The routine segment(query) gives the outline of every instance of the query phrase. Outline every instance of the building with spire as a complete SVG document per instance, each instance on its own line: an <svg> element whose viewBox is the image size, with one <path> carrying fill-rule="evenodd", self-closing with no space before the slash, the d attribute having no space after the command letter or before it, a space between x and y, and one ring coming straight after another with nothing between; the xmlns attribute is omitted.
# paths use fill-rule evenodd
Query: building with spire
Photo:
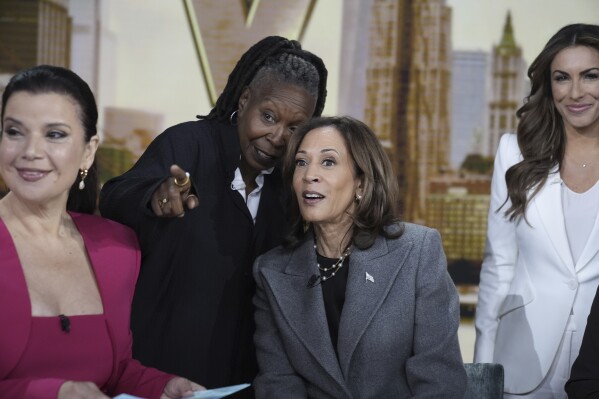
<svg viewBox="0 0 599 399"><path fill-rule="evenodd" d="M369 13L368 52L365 82L364 120L376 133L388 152L398 177L401 195L402 219L424 224L426 212L426 199L430 179L443 173L449 169L450 137L450 118L449 114L451 61L451 11L444 0L371 0Z"/></svg>
<svg viewBox="0 0 599 399"><path fill-rule="evenodd" d="M499 139L503 133L516 131L517 123L516 110L522 105L525 94L526 70L526 65L522 55L522 48L517 45L512 25L510 12L508 12L505 23L500 43L493 47L491 65L491 84L489 108L489 120L488 124L489 136L486 155L494 155L498 147Z"/></svg>

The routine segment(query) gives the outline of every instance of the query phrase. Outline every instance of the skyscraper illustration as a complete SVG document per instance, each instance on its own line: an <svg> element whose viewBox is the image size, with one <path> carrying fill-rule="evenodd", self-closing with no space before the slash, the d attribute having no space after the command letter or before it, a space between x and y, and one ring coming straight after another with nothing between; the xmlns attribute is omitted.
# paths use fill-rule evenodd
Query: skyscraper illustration
<svg viewBox="0 0 599 399"><path fill-rule="evenodd" d="M489 138L486 155L494 155L498 146L500 136L506 132L515 131L517 126L516 110L522 105L525 93L526 69L521 47L517 45L511 21L511 15L508 11L500 43L493 47L491 66L491 87L489 107Z"/></svg>
<svg viewBox="0 0 599 399"><path fill-rule="evenodd" d="M405 220L424 223L429 180L449 170L450 136L449 104L450 99L451 51L450 31L451 25L451 11L444 0L372 0L369 27L369 55L366 73L365 122L373 128L388 151L398 176L401 194L402 216Z"/></svg>
<svg viewBox="0 0 599 399"><path fill-rule="evenodd" d="M68 11L68 0L1 0L0 5L0 55L0 73L7 74L13 74L20 70L40 64L49 64L66 67L70 67L70 41L72 24Z"/></svg>
<svg viewBox="0 0 599 399"><path fill-rule="evenodd" d="M460 51L454 50L452 62L452 81L451 140L452 144L451 157L451 162L454 169L458 169L468 154L487 154L487 148L482 143L488 143L487 114L488 107L489 57L488 52L480 51Z"/></svg>

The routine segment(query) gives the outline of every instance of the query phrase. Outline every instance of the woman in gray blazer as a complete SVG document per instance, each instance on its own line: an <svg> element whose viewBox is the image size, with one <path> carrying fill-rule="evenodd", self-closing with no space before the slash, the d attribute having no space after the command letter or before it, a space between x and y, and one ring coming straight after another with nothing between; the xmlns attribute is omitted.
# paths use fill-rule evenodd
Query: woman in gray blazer
<svg viewBox="0 0 599 399"><path fill-rule="evenodd" d="M467 385L458 343L459 305L455 287L447 272L446 262L439 235L435 230L398 221L396 216L397 184L389 160L373 132L364 123L348 117L316 118L296 130L291 139L285 159L284 178L293 189L290 213L294 222L292 233L283 247L278 247L257 259L253 268L258 291L254 297L256 326L255 340L260 371L254 383L257 398L462 398Z"/></svg>

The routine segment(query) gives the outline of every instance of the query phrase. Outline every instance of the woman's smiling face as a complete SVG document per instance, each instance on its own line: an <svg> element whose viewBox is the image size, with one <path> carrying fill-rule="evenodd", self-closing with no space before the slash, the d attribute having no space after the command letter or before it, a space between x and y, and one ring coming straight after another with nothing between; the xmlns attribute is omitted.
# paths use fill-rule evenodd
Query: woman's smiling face
<svg viewBox="0 0 599 399"><path fill-rule="evenodd" d="M599 51L591 47L583 46L576 46L563 49L556 55L551 65L551 85L553 98L556 109L562 117L566 131L574 129L580 132L599 132Z"/></svg>
<svg viewBox="0 0 599 399"><path fill-rule="evenodd" d="M61 198L66 202L70 188L77 178L79 169L88 169L93 161L98 142L97 134L87 143L79 112L79 105L69 96L50 92L36 94L24 91L19 91L10 96L6 105L2 126L3 130L0 142L0 173L9 189L22 200L41 203Z"/></svg>
<svg viewBox="0 0 599 399"><path fill-rule="evenodd" d="M259 172L273 167L284 154L290 136L298 125L309 119L313 114L315 107L316 99L304 89L296 85L281 83L276 83L268 85L264 84L253 87L246 87L239 99L238 116L238 130L242 157L241 161L250 169Z"/></svg>

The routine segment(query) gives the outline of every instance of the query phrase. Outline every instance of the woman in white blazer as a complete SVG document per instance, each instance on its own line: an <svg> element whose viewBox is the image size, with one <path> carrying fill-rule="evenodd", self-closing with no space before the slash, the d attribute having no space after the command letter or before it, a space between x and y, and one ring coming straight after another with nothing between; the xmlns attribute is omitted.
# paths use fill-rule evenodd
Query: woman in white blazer
<svg viewBox="0 0 599 399"><path fill-rule="evenodd" d="M520 119L517 134L505 134L502 138L496 155L488 220L487 243L480 278L480 288L476 316L476 330L475 361L502 363L505 370L505 398L567 398L564 389L573 362L577 356L590 307L599 282L599 224L597 220L599 205L599 63L599 26L577 24L564 27L553 36L530 67L531 93L517 114Z"/></svg>
<svg viewBox="0 0 599 399"><path fill-rule="evenodd" d="M293 185L291 211L295 224L287 246L274 249L256 260L254 270L257 287L254 301L256 325L255 341L260 372L254 382L256 398L338 399L397 398L463 399L467 383L458 343L459 306L457 292L449 276L439 234L431 228L396 221L394 209L397 202L397 185L389 160L373 132L363 123L348 117L314 119L295 131L289 144L284 167L285 182Z"/></svg>

